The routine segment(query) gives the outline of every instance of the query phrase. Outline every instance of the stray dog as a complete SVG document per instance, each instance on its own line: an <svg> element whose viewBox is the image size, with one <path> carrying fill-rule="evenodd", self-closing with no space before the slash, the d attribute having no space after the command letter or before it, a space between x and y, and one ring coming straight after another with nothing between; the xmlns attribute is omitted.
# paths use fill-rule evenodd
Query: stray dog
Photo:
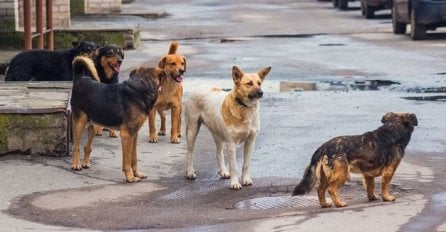
<svg viewBox="0 0 446 232"><path fill-rule="evenodd" d="M94 42L86 41L79 42L81 43L73 42L73 49L56 51L42 50L30 50L21 52L11 59L8 69L6 73L5 81L31 81L29 80L38 81L72 81L72 62L75 57L81 55L89 57L93 57L97 46Z"/></svg>
<svg viewBox="0 0 446 232"><path fill-rule="evenodd" d="M375 183L374 177L382 176L382 195L383 201L394 201L395 197L389 194L389 189L390 183L395 172L404 155L405 149L409 142L414 128L418 123L416 115L409 113L396 113L388 112L382 118L382 126L375 130L361 135L351 136L343 136L334 138L325 143L316 150L312 157L310 165L306 169L302 180L295 188L292 195L302 195L311 191L318 181L319 183L317 191L320 204L322 208L331 207L331 204L326 202L325 195L327 189L335 206L340 207L346 207L347 203L339 199L338 190L349 177L349 172L362 174L366 188L368 199L372 201L379 199L374 193Z"/></svg>
<svg viewBox="0 0 446 232"><path fill-rule="evenodd" d="M270 67L265 68L255 73L245 73L238 67L234 66L232 69L232 74L234 85L234 89L229 93L215 87L198 89L189 95L185 104L186 137L187 143L187 168L186 175L187 179L195 179L196 175L193 165L193 152L194 146L201 124L204 124L211 132L217 147L216 155L220 171L219 172L221 178L226 179L231 178L230 188L236 190L241 189L242 185L252 185L252 181L249 174L249 165L257 134L260 129L259 112L259 100L263 95L261 84L272 68ZM244 141L244 156L241 180L242 184L239 183L237 175L236 158L236 145ZM227 146L229 165L229 173L227 170L223 155L223 148L225 144Z"/></svg>
<svg viewBox="0 0 446 232"><path fill-rule="evenodd" d="M184 56L176 54L178 47L178 41L172 41L168 54L159 61L158 67L164 69L168 77L161 87L158 98L153 109L152 110L149 115L149 142L154 143L158 142L155 123L156 112L158 112L161 118L161 126L158 135L166 135L166 119L164 111L170 109L171 111L171 143L177 144L181 142L179 139L181 131L181 124L182 102L183 88L182 83L183 79L182 75L186 72L186 60Z"/></svg>
<svg viewBox="0 0 446 232"><path fill-rule="evenodd" d="M98 124L109 128L113 128L120 131L123 156L122 169L125 174L127 182L134 182L147 177L144 173L139 171L137 165L137 145L138 131L147 119L147 115L150 111L155 103L161 83L165 80L166 76L163 70L159 68L141 66L136 69L131 71L129 79L121 83L115 83L109 84L99 83L99 78L93 63L90 59L83 57L77 57L73 63L74 78L71 102L74 138L72 163L71 168L76 171L90 167L90 154L92 151L92 143L94 136L93 124ZM88 136L87 143L84 147L84 155L82 163L78 154L80 153L79 148L81 136L88 123Z"/></svg>
<svg viewBox="0 0 446 232"><path fill-rule="evenodd" d="M113 83L119 83L119 77L120 67L124 58L124 53L123 49L113 44L107 44L97 49L95 53L95 66L99 76L100 82L108 84ZM95 126L94 128L96 136L102 136L103 127ZM110 138L111 137L117 138L116 130L108 128Z"/></svg>

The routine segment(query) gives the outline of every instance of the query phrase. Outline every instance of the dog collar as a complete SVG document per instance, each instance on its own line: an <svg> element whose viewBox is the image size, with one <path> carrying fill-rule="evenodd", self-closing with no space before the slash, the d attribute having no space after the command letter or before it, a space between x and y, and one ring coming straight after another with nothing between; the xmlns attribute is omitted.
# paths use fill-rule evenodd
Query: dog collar
<svg viewBox="0 0 446 232"><path fill-rule="evenodd" d="M250 107L243 102L240 98L236 97L235 99L237 103L243 107L250 108Z"/></svg>

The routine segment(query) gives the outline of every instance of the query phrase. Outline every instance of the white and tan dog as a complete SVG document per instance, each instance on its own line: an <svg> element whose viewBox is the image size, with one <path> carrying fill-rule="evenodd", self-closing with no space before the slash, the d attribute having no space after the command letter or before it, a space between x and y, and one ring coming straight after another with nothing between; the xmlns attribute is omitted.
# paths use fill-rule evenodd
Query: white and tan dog
<svg viewBox="0 0 446 232"><path fill-rule="evenodd" d="M257 133L260 129L259 114L259 100L263 95L261 84L272 68L270 67L265 68L255 73L244 73L239 67L233 66L232 73L234 87L231 92L226 92L218 88L214 87L201 88L191 93L188 97L185 104L186 135L187 145L187 171L186 175L187 179L196 179L196 173L193 167L193 152L194 146L201 124L205 124L211 132L217 147L216 155L219 167L219 173L222 179L231 179L230 188L237 190L244 186L252 185L252 180L249 174L249 165ZM241 180L241 185L237 177L236 156L236 145L244 142L244 156ZM229 173L227 170L223 155L223 148L225 144L227 146L229 165Z"/></svg>

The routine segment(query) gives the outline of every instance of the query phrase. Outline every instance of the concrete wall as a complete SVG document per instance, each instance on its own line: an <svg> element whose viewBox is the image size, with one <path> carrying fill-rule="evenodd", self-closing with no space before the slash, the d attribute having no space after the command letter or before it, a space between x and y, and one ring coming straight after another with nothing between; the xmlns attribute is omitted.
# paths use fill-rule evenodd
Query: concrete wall
<svg viewBox="0 0 446 232"><path fill-rule="evenodd" d="M70 0L53 0L53 28L67 28L71 26L70 5ZM19 27L18 31L23 31L23 0L14 0L19 2L18 3L19 23ZM35 23L35 0L32 0L32 5L31 9L32 17L32 24L34 29ZM46 2L47 1L43 0L43 12L44 28L46 24Z"/></svg>
<svg viewBox="0 0 446 232"><path fill-rule="evenodd" d="M15 31L18 26L18 4L17 0L0 0L0 32L4 32Z"/></svg>

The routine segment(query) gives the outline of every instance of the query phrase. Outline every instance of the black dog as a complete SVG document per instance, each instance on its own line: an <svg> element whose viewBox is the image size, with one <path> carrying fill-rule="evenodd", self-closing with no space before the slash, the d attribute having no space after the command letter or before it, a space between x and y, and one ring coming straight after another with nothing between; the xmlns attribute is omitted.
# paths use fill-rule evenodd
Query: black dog
<svg viewBox="0 0 446 232"><path fill-rule="evenodd" d="M74 170L79 170L90 167L90 154L92 150L92 143L94 136L94 131L92 123L119 130L122 142L122 148L123 156L122 169L128 182L134 182L147 177L146 175L138 170L137 163L137 153L136 148L139 128L143 125L157 98L160 85L166 78L165 72L159 68L142 66L132 71L129 79L121 83L113 83L109 84L99 83L98 75L92 60L86 57L78 56L73 62L74 81L71 99L74 139L72 164L71 168ZM84 155L82 163L79 156L79 146L82 133L87 124L91 124L88 127L88 136L87 143L84 148Z"/></svg>
<svg viewBox="0 0 446 232"><path fill-rule="evenodd" d="M6 73L5 81L28 81L32 80L37 81L72 81L72 62L76 56L81 55L93 57L97 46L94 42L86 41L79 42L81 43L73 42L73 48L66 50L51 51L47 50L30 50L21 52L11 59L8 69Z"/></svg>
<svg viewBox="0 0 446 232"><path fill-rule="evenodd" d="M107 44L97 49L95 53L95 66L99 76L101 83L118 83L118 76L120 71L120 67L124 58L124 53L123 49L113 44Z"/></svg>
<svg viewBox="0 0 446 232"><path fill-rule="evenodd" d="M97 49L95 53L95 60L94 58L95 67L98 73L99 78L101 83L111 84L112 83L119 83L119 75L120 67L124 58L124 53L123 49L118 47L117 45L111 44L107 44ZM98 136L102 136L103 127L95 126L95 134ZM109 137L118 137L114 129L109 128Z"/></svg>

